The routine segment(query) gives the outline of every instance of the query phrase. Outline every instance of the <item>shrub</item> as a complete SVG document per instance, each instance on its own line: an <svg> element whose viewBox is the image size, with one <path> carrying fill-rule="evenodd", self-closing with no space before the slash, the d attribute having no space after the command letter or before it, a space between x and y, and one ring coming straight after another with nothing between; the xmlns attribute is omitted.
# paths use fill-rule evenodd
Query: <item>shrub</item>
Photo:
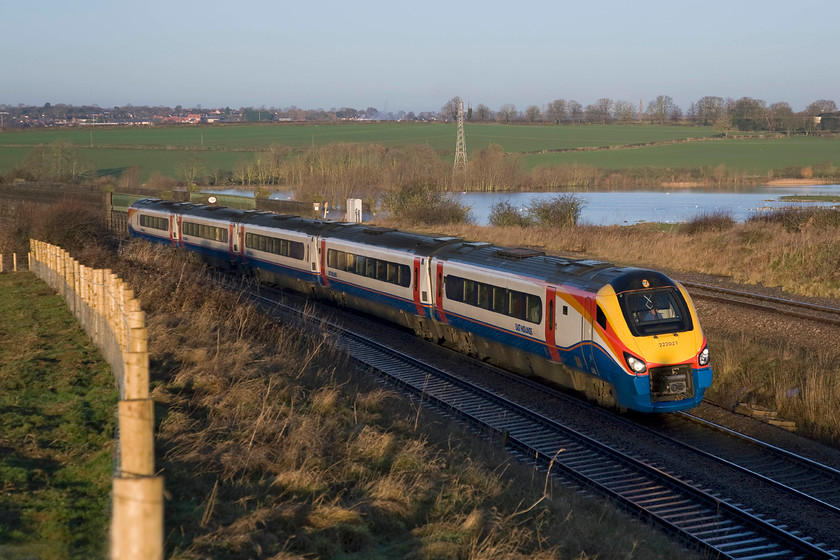
<svg viewBox="0 0 840 560"><path fill-rule="evenodd" d="M384 196L383 203L384 209L389 212L393 218L401 222L431 224L462 223L471 222L470 208L464 205L451 193L442 191L435 185L424 182L415 182L408 185L402 186Z"/></svg>
<svg viewBox="0 0 840 560"><path fill-rule="evenodd" d="M573 194L563 194L544 200L532 200L528 207L528 211L534 222L538 223L539 225L551 227L574 227L578 222L583 205L583 201L578 197Z"/></svg>
<svg viewBox="0 0 840 560"><path fill-rule="evenodd" d="M730 211L704 211L687 222L681 227L681 231L690 235L710 231L723 231L733 228L736 222Z"/></svg>
<svg viewBox="0 0 840 560"><path fill-rule="evenodd" d="M492 206L488 219L490 225L497 227L528 227L534 224L530 215L525 215L518 209L506 201L500 201Z"/></svg>
<svg viewBox="0 0 840 560"><path fill-rule="evenodd" d="M816 207L791 207L758 211L747 219L747 223L773 223L781 225L789 232L800 231L803 227L810 226L824 228L835 228L840 227L840 212L832 208Z"/></svg>

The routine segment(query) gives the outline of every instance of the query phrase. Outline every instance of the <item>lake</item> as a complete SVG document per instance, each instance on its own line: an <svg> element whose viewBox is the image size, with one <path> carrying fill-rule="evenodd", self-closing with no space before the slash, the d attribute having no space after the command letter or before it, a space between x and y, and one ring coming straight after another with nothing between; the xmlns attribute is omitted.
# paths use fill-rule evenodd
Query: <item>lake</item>
<svg viewBox="0 0 840 560"><path fill-rule="evenodd" d="M594 225L626 225L644 222L678 223L687 221L703 213L728 212L735 220L742 222L755 213L765 210L790 206L836 206L832 203L818 202L785 202L782 197L793 195L821 195L840 196L840 185L814 185L789 187L756 187L746 192L718 191L703 189L648 190L574 193L583 203L580 219L580 223ZM465 193L458 195L461 202L470 207L475 223L486 226L493 205L501 201L506 201L517 208L525 209L531 201L555 197L558 193L539 192L535 193ZM254 196L253 192L239 189L214 190L208 189L203 191ZM344 219L344 210L332 208L327 217L338 220ZM269 197L282 200L291 196L289 192L276 192ZM366 214L365 219L371 218Z"/></svg>
<svg viewBox="0 0 840 560"><path fill-rule="evenodd" d="M597 192L574 193L583 203L580 219L580 223L595 225L626 225L643 222L679 223L687 221L701 214L722 211L730 213L736 221L742 222L755 213L763 210L793 206L836 206L832 203L818 202L797 203L781 200L786 195L829 195L840 196L840 184L790 187L758 187L748 192L715 192L699 189ZM471 207L476 224L486 225L492 206L501 201L506 201L517 208L525 209L532 200L550 199L559 193L464 193L459 196L462 203Z"/></svg>

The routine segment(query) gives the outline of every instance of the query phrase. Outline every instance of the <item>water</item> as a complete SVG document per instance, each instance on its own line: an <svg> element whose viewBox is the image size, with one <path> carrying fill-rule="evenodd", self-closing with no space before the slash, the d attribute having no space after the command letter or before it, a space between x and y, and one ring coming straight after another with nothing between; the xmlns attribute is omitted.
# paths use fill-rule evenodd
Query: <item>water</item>
<svg viewBox="0 0 840 560"><path fill-rule="evenodd" d="M796 203L780 200L786 195L825 195L840 196L840 185L814 185L790 187L756 187L748 192L712 191L707 189L595 192L574 193L583 203L580 219L580 223L595 225L626 225L643 222L679 223L687 221L703 213L727 212L737 221L741 222L760 211L791 206L815 206L832 207L834 203L812 202ZM506 201L517 208L524 209L534 200L554 198L558 193L541 192L537 193L464 193L459 196L461 202L470 207L475 223L486 226L492 206L501 201ZM253 196L253 191L230 189L226 190L204 190L208 192ZM340 208L330 208L328 219L344 220L344 211ZM287 192L276 192L269 197L275 199L286 199L292 195ZM370 219L370 215L365 214L365 219Z"/></svg>
<svg viewBox="0 0 840 560"><path fill-rule="evenodd" d="M626 225L643 222L679 223L687 221L701 214L721 211L730 213L734 220L741 222L759 211L792 206L836 206L831 203L818 202L796 203L780 200L785 195L840 195L840 184L790 187L757 187L749 192L714 192L698 189L690 189L647 191L593 192L574 193L583 203L580 219L580 223L595 225ZM465 193L460 196L461 203L471 207L472 215L478 225L487 225L492 206L501 201L506 201L515 207L524 210L533 200L550 199L559 193Z"/></svg>

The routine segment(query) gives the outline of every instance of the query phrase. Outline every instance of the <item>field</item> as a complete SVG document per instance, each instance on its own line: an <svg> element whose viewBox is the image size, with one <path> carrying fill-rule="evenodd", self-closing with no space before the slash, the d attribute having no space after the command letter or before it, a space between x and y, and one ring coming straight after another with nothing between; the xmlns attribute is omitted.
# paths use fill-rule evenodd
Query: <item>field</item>
<svg viewBox="0 0 840 560"><path fill-rule="evenodd" d="M454 156L456 129L454 124L428 123L354 123L350 124L288 124L218 125L130 128L89 128L43 129L0 133L0 173L5 173L23 161L32 148L62 142L74 145L81 155L92 162L99 175L108 175L130 166L139 166L144 180L154 173L176 178L178 163L198 153L208 173L218 169L233 170L239 162L253 162L255 154L272 146L288 146L294 154L309 148L341 143L377 144L388 147L415 145L430 146L447 162ZM811 166L840 159L840 139L819 137L767 138L749 137L722 140L711 127L632 125L582 125L578 126L477 124L464 125L469 160L490 144L499 144L507 155L520 155L523 171L540 166L583 165L612 170L642 167L669 168L715 168L722 164L733 171L762 176L775 169Z"/></svg>

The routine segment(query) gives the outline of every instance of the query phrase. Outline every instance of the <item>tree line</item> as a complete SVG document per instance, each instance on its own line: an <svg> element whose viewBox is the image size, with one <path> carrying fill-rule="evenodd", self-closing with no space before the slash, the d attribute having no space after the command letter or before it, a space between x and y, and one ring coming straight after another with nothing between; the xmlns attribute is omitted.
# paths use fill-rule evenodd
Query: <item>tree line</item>
<svg viewBox="0 0 840 560"><path fill-rule="evenodd" d="M767 131L791 134L840 130L840 115L834 100L820 99L812 102L802 111L796 112L788 102L767 102L747 96L737 99L706 95L682 110L669 95L660 95L646 104L603 97L585 106L574 99L555 99L541 105L530 105L521 110L511 103L502 104L496 111L483 103L464 103L466 120L470 122L490 122L540 124L625 124L637 122L657 124L692 124L715 127L723 133L732 130L747 131ZM289 120L299 122L331 122L353 120L456 121L459 96L445 103L439 111L407 112L402 110L383 113L374 107L356 109L351 107L304 109L294 106L282 108L272 106L211 109L197 107L133 106L107 108L46 103L42 106L0 105L5 127L46 126L83 119L106 119L117 122L150 121L160 115L216 114L235 122L258 122L278 120Z"/></svg>
<svg viewBox="0 0 840 560"><path fill-rule="evenodd" d="M614 101L609 98L601 98L585 106L575 100L556 99L541 106L531 105L520 111L512 104L504 104L495 112L483 103L465 109L465 120L479 122L577 124L604 124L642 122L661 125L670 124L693 124L705 126L713 126L723 132L732 130L747 131L770 131L790 134L799 133L811 133L817 130L840 131L840 117L836 103L831 100L822 99L812 102L802 111L796 113L788 102L775 102L769 105L765 101L748 97L737 99L709 96L705 96L692 103L686 111L679 107L670 96L660 95L648 102L644 110L641 102L637 104L622 100ZM462 98L455 96L441 108L440 115L443 120L456 121L458 103Z"/></svg>

